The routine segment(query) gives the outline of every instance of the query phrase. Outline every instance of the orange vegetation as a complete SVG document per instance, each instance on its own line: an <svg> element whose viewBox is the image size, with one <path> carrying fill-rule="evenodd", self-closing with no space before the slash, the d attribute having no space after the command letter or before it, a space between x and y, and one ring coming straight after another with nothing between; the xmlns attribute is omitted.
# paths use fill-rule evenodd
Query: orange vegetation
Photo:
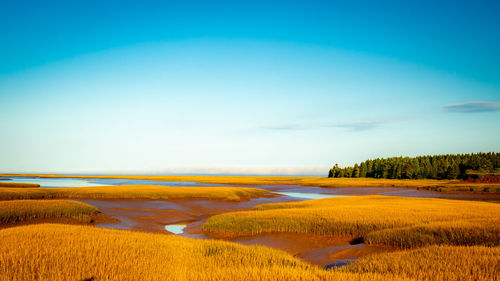
<svg viewBox="0 0 500 281"><path fill-rule="evenodd" d="M62 198L90 198L113 199L174 199L199 198L221 200L232 200L236 201L265 196L273 196L273 193L262 189L242 187L174 187L154 185L122 185L118 186L77 187L71 188L38 188L34 189L26 188L21 189L13 188L0 188L0 200L23 199Z"/></svg>
<svg viewBox="0 0 500 281"><path fill-rule="evenodd" d="M353 196L349 197L330 198L287 203L273 203L256 206L252 211L231 212L210 217L203 226L203 230L213 235L222 236L240 236L274 232L311 233L329 235L348 235L366 238L368 243L384 244L401 247L412 247L430 244L480 245L498 245L500 241L500 204L491 203L427 198L414 198L390 196Z"/></svg>
<svg viewBox="0 0 500 281"><path fill-rule="evenodd" d="M37 219L69 217L72 218L87 222L91 220L90 216L98 213L97 208L87 204L79 202L67 200L14 200L12 201L6 201L0 202L0 224L11 223L32 219Z"/></svg>
<svg viewBox="0 0 500 281"><path fill-rule="evenodd" d="M498 280L499 248L475 247L443 247L435 246L421 249L376 255L364 258L344 268L332 270L324 270L301 261L284 252L261 246L245 246L223 241L190 239L170 235L103 229L93 227L50 224L41 224L0 230L0 280L179 280L277 280L340 280L345 281L356 280L360 281L403 280L455 281L462 280Z"/></svg>
<svg viewBox="0 0 500 281"><path fill-rule="evenodd" d="M40 185L39 184L29 183L22 183L8 182L0 181L0 187L4 187L19 188L33 188L40 187Z"/></svg>

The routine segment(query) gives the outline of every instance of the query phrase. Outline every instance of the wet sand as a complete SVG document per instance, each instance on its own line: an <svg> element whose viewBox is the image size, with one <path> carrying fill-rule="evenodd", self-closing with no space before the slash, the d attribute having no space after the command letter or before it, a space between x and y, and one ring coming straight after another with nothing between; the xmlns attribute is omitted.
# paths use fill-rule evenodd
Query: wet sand
<svg viewBox="0 0 500 281"><path fill-rule="evenodd" d="M108 222L95 224L96 226L108 228L137 230L155 232L168 232L163 228L169 224L188 223L187 229L192 229L191 224L205 219L211 216L227 212L243 210L247 210L257 205L268 203L281 202L291 202L297 200L284 196L269 198L259 198L243 201L188 200L173 200L169 201L163 200L105 200L83 199L75 200L95 206L102 212L118 220L117 222Z"/></svg>
<svg viewBox="0 0 500 281"><path fill-rule="evenodd" d="M356 243L356 238L352 237L319 235L313 234L279 233L268 233L249 237L241 237L228 240L246 245L262 245L267 246L285 251L306 262L323 267L330 267L334 265L341 265L354 261L363 256L375 253L393 251L393 248L381 246L369 246L363 243Z"/></svg>

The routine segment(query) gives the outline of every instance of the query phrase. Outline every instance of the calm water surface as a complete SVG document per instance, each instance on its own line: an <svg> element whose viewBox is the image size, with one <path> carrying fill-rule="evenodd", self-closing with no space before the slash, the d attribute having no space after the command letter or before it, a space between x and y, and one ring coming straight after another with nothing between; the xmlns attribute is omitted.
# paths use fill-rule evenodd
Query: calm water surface
<svg viewBox="0 0 500 281"><path fill-rule="evenodd" d="M44 178L22 177L10 177L9 182L22 183L29 183L40 184L40 187L47 188L70 187L87 187L100 186L104 186L107 184L103 184L88 180L84 179L70 178Z"/></svg>
<svg viewBox="0 0 500 281"><path fill-rule="evenodd" d="M76 187L114 186L115 185L152 185L175 186L187 186L185 187L194 186L198 187L221 186L228 186L230 185L218 184L211 184L192 182L161 181L126 179L101 179L65 178L48 178L26 177L8 177L10 178L9 182L30 183L40 184L40 187L45 188ZM343 195L328 194L312 192L304 192L300 189L297 189L298 192L276 192L278 193L296 200L318 199L336 197L342 197ZM257 186L255 187L268 189L267 186Z"/></svg>
<svg viewBox="0 0 500 281"><path fill-rule="evenodd" d="M316 193L312 193L292 192L279 192L279 194L280 194L294 198L301 199L308 199L306 200L313 199L319 199L337 197L345 197L345 195L324 194Z"/></svg>
<svg viewBox="0 0 500 281"><path fill-rule="evenodd" d="M183 234L186 227L186 225L173 224L171 225L166 225L164 229L175 234Z"/></svg>

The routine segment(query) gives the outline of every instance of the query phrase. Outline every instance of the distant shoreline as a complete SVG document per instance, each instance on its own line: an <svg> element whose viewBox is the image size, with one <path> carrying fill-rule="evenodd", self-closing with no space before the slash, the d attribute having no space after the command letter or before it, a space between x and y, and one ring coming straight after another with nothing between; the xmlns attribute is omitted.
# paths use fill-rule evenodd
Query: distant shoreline
<svg viewBox="0 0 500 281"><path fill-rule="evenodd" d="M357 187L397 187L423 189L444 192L460 192L469 193L473 192L490 193L500 193L500 183L479 183L460 180L411 179L387 179L365 178L339 178L317 177L266 176L169 176L147 175L92 175L88 176L78 175L37 174L0 174L0 177L28 177L51 178L75 178L118 179L144 180L161 181L176 181L220 184L237 185L290 185L315 186L324 188Z"/></svg>

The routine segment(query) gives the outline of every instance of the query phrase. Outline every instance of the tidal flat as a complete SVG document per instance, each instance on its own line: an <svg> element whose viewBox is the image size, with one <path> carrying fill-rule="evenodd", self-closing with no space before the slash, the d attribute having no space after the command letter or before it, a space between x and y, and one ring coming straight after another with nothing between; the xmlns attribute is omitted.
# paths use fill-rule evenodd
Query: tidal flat
<svg viewBox="0 0 500 281"><path fill-rule="evenodd" d="M16 183L27 177L31 179L29 183L44 186L44 180L50 179L52 187L22 188L0 187L0 204L20 204L25 207L9 213L9 221L2 224L0 236L12 237L17 230L21 240L24 232L61 235L80 231L67 224L85 224L84 233L109 229L120 230L109 235L124 241L145 232L153 233L158 237L179 237L183 243L227 243L231 253L224 251L214 256L214 265L196 273L170 273L169 279L188 280L181 276L189 276L191 280L212 280L213 270L224 264L234 264L241 257L231 251L249 251L257 255L253 258L269 259L264 249L273 248L294 265L277 270L272 263L269 268L253 269L249 280L425 280L444 280L441 274L423 276L403 267L397 275L393 270L382 271L398 258L413 256L414 262L427 265L426 251L448 260L450 265L459 264L450 253L461 252L469 262L484 263L499 262L498 255L488 262L484 257L499 250L500 233L498 204L482 201L496 201L496 194L489 192L452 191L442 192L420 188L422 181L407 182L407 186L386 186L387 180L376 186L343 186L307 185L311 183L334 179L279 178L272 182L273 177L180 177L110 176L82 177L23 175ZM68 276L86 276L95 280L114 278L128 280L122 273L105 272L98 268L75 269L69 264ZM43 274L25 280L64 279L62 274L53 272L54 268L45 264L44 260L29 260L25 262ZM116 247L100 243L97 249L84 243L93 243L89 233L81 247L105 260L98 252ZM477 280L490 280L499 269L494 267L477 269L472 275ZM468 268L450 269L450 281L472 278ZM250 274L247 270L232 265L218 280ZM130 274L149 274L152 280L162 280L156 273L145 273L146 268L131 267L123 269ZM0 259L5 260L3 272L16 272L18 277L25 275L8 266L14 257L4 254ZM56 247L49 243L39 250L66 254L64 243ZM73 202L91 208L81 214L74 213L66 202ZM388 264L379 264L371 271L359 265L371 262L371 256ZM185 257L193 254L190 246L175 250ZM88 181L88 186L66 186L79 180ZM136 261L150 258L149 253L143 251ZM46 223L66 224L60 227ZM165 255L172 255L171 250L165 250ZM50 234L46 228L58 230ZM473 255L481 253L476 262ZM2 177L16 179L10 174ZM73 249L74 255L82 249Z"/></svg>

